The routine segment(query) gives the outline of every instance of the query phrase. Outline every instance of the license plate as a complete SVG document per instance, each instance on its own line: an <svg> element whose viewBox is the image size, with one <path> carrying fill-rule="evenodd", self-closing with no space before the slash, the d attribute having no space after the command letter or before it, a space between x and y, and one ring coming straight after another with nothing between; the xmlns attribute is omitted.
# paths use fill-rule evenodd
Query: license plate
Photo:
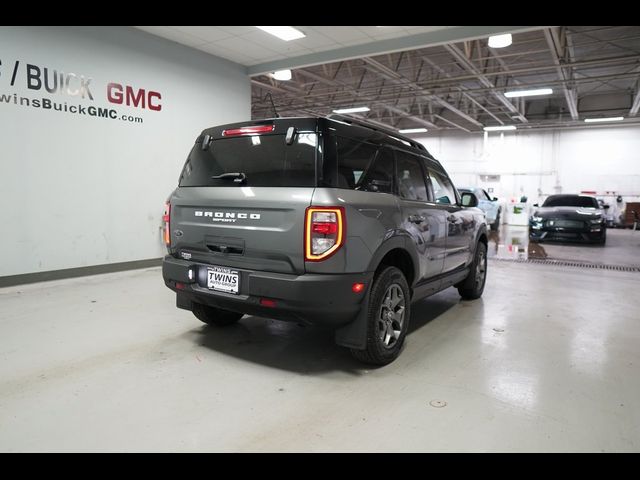
<svg viewBox="0 0 640 480"><path fill-rule="evenodd" d="M207 271L207 287L212 290L235 294L239 294L239 280L240 276L238 271L232 270L228 268L220 267L209 267Z"/></svg>

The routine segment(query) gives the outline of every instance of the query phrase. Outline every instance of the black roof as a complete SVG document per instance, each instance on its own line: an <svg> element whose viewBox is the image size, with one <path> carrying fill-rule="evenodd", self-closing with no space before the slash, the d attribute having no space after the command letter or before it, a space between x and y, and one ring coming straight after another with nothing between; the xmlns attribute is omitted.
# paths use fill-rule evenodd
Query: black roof
<svg viewBox="0 0 640 480"><path fill-rule="evenodd" d="M356 125L374 130L380 132L407 143L414 148L421 150L428 153L424 145L389 128L385 128L369 122L363 119L359 119L339 114L332 114L326 117L331 120L336 120Z"/></svg>
<svg viewBox="0 0 640 480"><path fill-rule="evenodd" d="M366 120L343 115L333 114L324 117L319 116L299 117L280 117L250 120L242 122L236 122L207 128L202 131L201 135L209 135L216 139L221 138L223 130L249 126L274 124L274 134L284 134L289 126L294 126L301 129L314 131L319 121L329 121L334 122L370 132L366 136L378 142L382 141L400 148L405 148L418 150L436 161L428 151L424 145L390 128L386 128L366 121Z"/></svg>

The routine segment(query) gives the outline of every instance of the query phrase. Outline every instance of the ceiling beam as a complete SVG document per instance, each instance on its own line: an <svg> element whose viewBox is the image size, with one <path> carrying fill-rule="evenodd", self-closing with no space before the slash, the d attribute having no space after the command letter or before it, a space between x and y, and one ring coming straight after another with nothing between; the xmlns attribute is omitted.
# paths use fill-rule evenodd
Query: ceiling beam
<svg viewBox="0 0 640 480"><path fill-rule="evenodd" d="M504 95L502 92L495 90L495 86L479 69L474 63L470 61L458 47L454 45L445 45L445 49L454 56L454 57L464 68L475 76L481 84L490 89L492 94L512 113L524 123L528 122L526 118Z"/></svg>
<svg viewBox="0 0 640 480"><path fill-rule="evenodd" d="M358 98L364 100L369 101L371 105L374 105L382 107L399 114L406 118L409 118L433 129L439 128L434 124L411 114L406 111L383 102L378 101L375 97L367 96L363 95L355 88L336 80L329 79L303 69L299 69L298 72L302 75L332 86L340 86ZM393 128L390 124L386 127Z"/></svg>
<svg viewBox="0 0 640 480"><path fill-rule="evenodd" d="M635 84L635 91L636 91L629 114L629 116L636 116L640 109L640 76ZM632 72L640 72L640 66L639 66L632 70Z"/></svg>
<svg viewBox="0 0 640 480"><path fill-rule="evenodd" d="M467 132L469 133L473 133L471 131L457 124L450 120L445 118L440 115L435 115L435 117L457 128Z"/></svg>
<svg viewBox="0 0 640 480"><path fill-rule="evenodd" d="M570 113L573 120L578 120L579 118L577 97L575 92L569 87L567 82L571 81L572 77L571 72L567 73L563 67L561 61L564 57L563 53L566 47L561 44L560 36L557 30L549 28L544 30L544 35L551 53L552 59L556 67L558 76L562 83L563 90Z"/></svg>
<svg viewBox="0 0 640 480"><path fill-rule="evenodd" d="M467 92L467 88L463 85L459 85L458 89L463 92L463 95L467 98L486 113L496 120L499 124L504 125L504 123L495 115L486 108L479 102L475 99ZM427 63L433 68L443 75L447 78L450 78L452 75L447 72L430 59L426 57L422 56L421 59Z"/></svg>
<svg viewBox="0 0 640 480"><path fill-rule="evenodd" d="M631 110L630 108L629 115L632 116L636 116L638 112L640 109L640 82L639 84L632 105Z"/></svg>
<svg viewBox="0 0 640 480"><path fill-rule="evenodd" d="M377 74L381 74L390 80L394 83L407 86L419 93L425 98L438 104L471 123L479 127L483 127L483 124L464 112L460 110L443 99L425 89L383 64L369 57L364 57L362 60L373 67Z"/></svg>
<svg viewBox="0 0 640 480"><path fill-rule="evenodd" d="M439 129L436 125L420 117L411 114L397 107L392 106L384 104L382 104L383 107L406 118L414 121L420 124L433 129Z"/></svg>
<svg viewBox="0 0 640 480"><path fill-rule="evenodd" d="M411 50L461 41L486 37L499 34L538 30L549 27L543 26L456 26L418 34L370 42L359 45L351 46L258 64L247 67L247 75L254 76L284 69L291 69L323 64L375 55Z"/></svg>

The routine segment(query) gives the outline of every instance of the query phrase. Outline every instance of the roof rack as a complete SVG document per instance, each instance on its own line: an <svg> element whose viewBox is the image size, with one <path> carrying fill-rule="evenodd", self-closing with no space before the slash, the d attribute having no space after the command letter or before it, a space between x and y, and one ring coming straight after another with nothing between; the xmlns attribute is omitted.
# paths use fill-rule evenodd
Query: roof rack
<svg viewBox="0 0 640 480"><path fill-rule="evenodd" d="M366 120L339 114L330 114L325 118L337 120L353 124L374 130L375 130L400 140L408 143L413 147L429 153L424 145L391 129L389 129L367 122Z"/></svg>

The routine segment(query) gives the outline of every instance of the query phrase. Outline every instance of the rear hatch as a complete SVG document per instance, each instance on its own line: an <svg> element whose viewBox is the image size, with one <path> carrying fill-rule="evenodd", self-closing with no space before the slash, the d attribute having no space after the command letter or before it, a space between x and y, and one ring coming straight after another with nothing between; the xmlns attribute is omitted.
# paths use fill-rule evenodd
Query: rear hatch
<svg viewBox="0 0 640 480"><path fill-rule="evenodd" d="M305 209L310 205L316 183L317 137L314 120L307 119L294 121L276 120L249 124L259 129L246 129L247 124L234 124L206 130L197 140L184 166L178 187L171 198L171 251L177 256L216 265L272 272L299 274L304 273L303 237ZM295 133L287 142L287 132L292 133L291 127L295 127Z"/></svg>

